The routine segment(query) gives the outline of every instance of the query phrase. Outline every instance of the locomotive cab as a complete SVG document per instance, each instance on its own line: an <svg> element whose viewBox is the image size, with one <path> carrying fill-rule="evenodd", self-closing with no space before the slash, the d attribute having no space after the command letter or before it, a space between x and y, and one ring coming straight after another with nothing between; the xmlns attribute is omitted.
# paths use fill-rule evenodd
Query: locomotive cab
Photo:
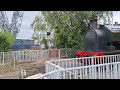
<svg viewBox="0 0 120 90"><path fill-rule="evenodd" d="M120 50L120 24L116 24L112 25L104 25L105 29L107 33L106 37L107 35L107 40L108 52L110 47L113 48L112 52L113 51L116 50ZM111 47L111 46L112 46L113 47Z"/></svg>

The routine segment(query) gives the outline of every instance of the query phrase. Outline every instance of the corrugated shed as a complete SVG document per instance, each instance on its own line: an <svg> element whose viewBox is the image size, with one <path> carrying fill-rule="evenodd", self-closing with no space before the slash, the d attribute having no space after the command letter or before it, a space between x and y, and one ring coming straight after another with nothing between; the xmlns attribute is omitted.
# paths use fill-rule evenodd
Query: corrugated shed
<svg viewBox="0 0 120 90"><path fill-rule="evenodd" d="M33 46L33 40L29 40L25 39L27 40L23 39L16 39L13 46L12 47L13 50L28 49L31 49Z"/></svg>

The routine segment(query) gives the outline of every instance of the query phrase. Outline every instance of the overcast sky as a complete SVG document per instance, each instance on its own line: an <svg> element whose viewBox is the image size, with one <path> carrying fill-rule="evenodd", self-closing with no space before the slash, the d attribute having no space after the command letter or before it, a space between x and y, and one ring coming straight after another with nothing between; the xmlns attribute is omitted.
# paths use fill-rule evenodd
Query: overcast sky
<svg viewBox="0 0 120 90"><path fill-rule="evenodd" d="M113 19L114 23L115 21L119 23L120 23L120 11L116 12L114 12L113 16L114 15Z"/></svg>
<svg viewBox="0 0 120 90"><path fill-rule="evenodd" d="M30 25L34 19L35 16L39 14L40 11L24 11L24 14L21 27L20 31L18 35L18 38L30 38L30 36L31 36L33 32L31 28L30 29ZM119 23L120 23L120 11L116 12L114 12L113 16L114 14L113 22L115 22L115 21ZM11 18L12 18L13 11L7 11L7 16L9 20L9 22L11 22Z"/></svg>
<svg viewBox="0 0 120 90"><path fill-rule="evenodd" d="M17 39L30 39L32 37L33 31L30 27L30 25L34 19L36 15L38 15L40 11L24 11L23 19L22 22L21 26L20 31L18 34ZM12 18L13 12L14 11L7 11L6 13L10 24Z"/></svg>
<svg viewBox="0 0 120 90"><path fill-rule="evenodd" d="M35 16L39 14L39 11L24 11L23 20L22 21L21 30L29 30L30 29L30 25L34 19ZM11 22L12 14L13 16L13 11L7 11L7 16L9 20L9 22Z"/></svg>

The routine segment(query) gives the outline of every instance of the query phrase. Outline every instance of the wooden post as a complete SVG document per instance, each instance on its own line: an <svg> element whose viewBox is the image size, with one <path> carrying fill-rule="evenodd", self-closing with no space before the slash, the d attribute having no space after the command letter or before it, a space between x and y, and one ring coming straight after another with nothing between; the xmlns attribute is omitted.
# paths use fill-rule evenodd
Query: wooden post
<svg viewBox="0 0 120 90"><path fill-rule="evenodd" d="M23 80L26 75L26 70L21 70L21 74L20 72L21 76L21 80L22 78Z"/></svg>
<svg viewBox="0 0 120 90"><path fill-rule="evenodd" d="M2 65L4 66L4 60L5 58L4 53L6 52L3 52L3 61Z"/></svg>
<svg viewBox="0 0 120 90"><path fill-rule="evenodd" d="M13 56L14 64L14 71L15 69L15 58Z"/></svg>
<svg viewBox="0 0 120 90"><path fill-rule="evenodd" d="M61 56L60 55L60 49L58 49L59 55L59 60Z"/></svg>
<svg viewBox="0 0 120 90"><path fill-rule="evenodd" d="M65 48L65 52L66 50L65 54L66 52L65 59L67 56L67 48Z"/></svg>

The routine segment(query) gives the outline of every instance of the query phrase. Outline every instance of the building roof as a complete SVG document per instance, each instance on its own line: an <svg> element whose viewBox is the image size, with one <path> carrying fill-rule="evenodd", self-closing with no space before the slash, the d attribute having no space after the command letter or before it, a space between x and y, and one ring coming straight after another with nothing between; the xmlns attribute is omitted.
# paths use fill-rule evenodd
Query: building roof
<svg viewBox="0 0 120 90"><path fill-rule="evenodd" d="M112 32L120 32L120 25L105 25L105 27L106 27Z"/></svg>

